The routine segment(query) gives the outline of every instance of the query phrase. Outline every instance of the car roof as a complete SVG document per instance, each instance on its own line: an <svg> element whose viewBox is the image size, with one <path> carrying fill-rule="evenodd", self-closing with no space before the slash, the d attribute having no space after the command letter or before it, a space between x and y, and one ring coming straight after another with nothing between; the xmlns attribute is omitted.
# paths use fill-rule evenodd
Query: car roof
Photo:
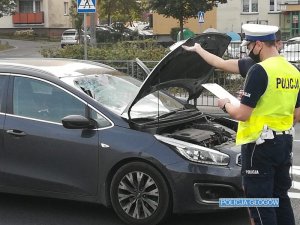
<svg viewBox="0 0 300 225"><path fill-rule="evenodd" d="M52 59L54 58L13 58L15 59L9 58L11 59L1 59L0 64L0 72L20 73L21 71L25 73L27 71L30 75L32 71L35 74L40 74L40 73L49 75L55 77L60 78L74 76L79 76L92 74L109 73L120 73L115 69L107 65L90 61L72 59L58 58Z"/></svg>
<svg viewBox="0 0 300 225"><path fill-rule="evenodd" d="M77 32L77 30L75 29L68 29L66 30L62 33L73 32Z"/></svg>
<svg viewBox="0 0 300 225"><path fill-rule="evenodd" d="M300 41L300 37L295 37L287 40L288 44L290 42L299 42Z"/></svg>

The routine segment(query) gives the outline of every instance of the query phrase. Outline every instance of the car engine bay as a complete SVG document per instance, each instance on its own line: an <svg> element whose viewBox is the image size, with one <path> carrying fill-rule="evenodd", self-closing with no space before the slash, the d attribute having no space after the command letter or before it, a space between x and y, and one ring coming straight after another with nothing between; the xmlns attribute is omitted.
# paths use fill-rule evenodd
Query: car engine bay
<svg viewBox="0 0 300 225"><path fill-rule="evenodd" d="M236 133L235 131L225 126L220 124L213 121L205 122L200 121L196 121L189 124L185 124L185 125L176 129L167 129L166 132L162 132L161 135L173 138L191 143L197 144L205 147L212 148L229 142L231 143L235 141Z"/></svg>
<svg viewBox="0 0 300 225"><path fill-rule="evenodd" d="M206 114L200 113L198 110L198 115L193 114L193 116L189 118L182 118L163 119L154 123L154 121L135 124L137 129L160 135L195 144L203 146L209 148L215 148L217 149L223 146L232 145L235 141L236 135L237 125L236 121L231 120L227 118L221 117L214 117Z"/></svg>

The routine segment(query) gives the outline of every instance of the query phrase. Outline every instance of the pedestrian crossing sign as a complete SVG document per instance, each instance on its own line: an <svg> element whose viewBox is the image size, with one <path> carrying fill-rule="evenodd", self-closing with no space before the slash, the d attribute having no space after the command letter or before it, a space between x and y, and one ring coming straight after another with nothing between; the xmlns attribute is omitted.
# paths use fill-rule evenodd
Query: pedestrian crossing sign
<svg viewBox="0 0 300 225"><path fill-rule="evenodd" d="M80 13L95 13L96 11L96 0L77 0L77 12Z"/></svg>
<svg viewBox="0 0 300 225"><path fill-rule="evenodd" d="M200 11L198 13L198 22L200 23L204 23L204 12Z"/></svg>

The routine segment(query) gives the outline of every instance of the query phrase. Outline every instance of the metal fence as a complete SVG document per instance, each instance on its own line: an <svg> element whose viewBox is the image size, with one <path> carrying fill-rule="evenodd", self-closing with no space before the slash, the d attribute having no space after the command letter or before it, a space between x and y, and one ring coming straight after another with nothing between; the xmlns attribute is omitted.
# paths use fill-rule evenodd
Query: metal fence
<svg viewBox="0 0 300 225"><path fill-rule="evenodd" d="M230 92L231 94L236 95L236 92L243 88L244 79L238 74L232 74L222 71L218 70L214 70L213 74L208 82L216 83L220 85ZM97 61L109 65L139 80L143 81L147 76L147 75L140 67L135 60L124 61L120 60L104 60L100 61ZM300 58L300 42L294 42L292 43L284 42L283 46L282 55L297 66ZM238 59L247 55L245 49L240 48L240 42L236 42L230 44L223 57L227 59L232 58ZM204 90L199 98L198 97L197 104L199 106L217 106L217 99L208 91ZM184 89L178 88L171 88L167 91L176 96L182 98L187 98L188 95ZM158 61L142 61L151 71L158 62Z"/></svg>
<svg viewBox="0 0 300 225"><path fill-rule="evenodd" d="M240 75L234 74L229 74L219 70L214 70L213 74L208 82L217 83L226 89L231 93L234 94L241 89L244 79ZM97 62L103 63L111 66L141 81L142 81L148 76L140 67L135 60L128 60L124 61L120 60L102 60ZM203 90L202 94L197 100L197 106L217 106L217 99L209 91ZM171 94L183 99L185 99L188 97L188 93L184 89L180 88L170 88L167 90ZM142 61L151 71L158 62L158 61Z"/></svg>

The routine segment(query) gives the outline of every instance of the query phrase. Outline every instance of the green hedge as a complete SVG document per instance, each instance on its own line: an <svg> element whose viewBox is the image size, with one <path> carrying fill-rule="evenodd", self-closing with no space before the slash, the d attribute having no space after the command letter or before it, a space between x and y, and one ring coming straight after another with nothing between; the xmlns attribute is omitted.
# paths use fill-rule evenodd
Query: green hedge
<svg viewBox="0 0 300 225"><path fill-rule="evenodd" d="M156 42L152 40L145 40L143 41L136 41L118 42L114 44L106 44L100 45L96 48L88 47L88 59L93 60L132 60L138 58L142 60L157 61L163 58L169 50L160 45ZM41 54L45 57L62 58L66 58L83 59L84 55L84 50L83 45L74 45L72 46L67 46L63 48L51 49L42 49Z"/></svg>

